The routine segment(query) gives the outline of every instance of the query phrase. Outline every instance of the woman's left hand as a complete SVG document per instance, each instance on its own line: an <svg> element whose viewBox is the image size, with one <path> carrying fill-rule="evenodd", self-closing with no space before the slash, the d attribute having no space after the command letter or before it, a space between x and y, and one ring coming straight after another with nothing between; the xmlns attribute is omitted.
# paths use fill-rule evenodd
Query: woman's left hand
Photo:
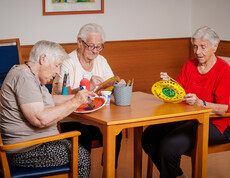
<svg viewBox="0 0 230 178"><path fill-rule="evenodd" d="M203 104L202 100L199 99L196 95L197 94L188 93L190 94L185 95L183 99L181 100L183 101L190 105L195 105L202 106L202 102Z"/></svg>

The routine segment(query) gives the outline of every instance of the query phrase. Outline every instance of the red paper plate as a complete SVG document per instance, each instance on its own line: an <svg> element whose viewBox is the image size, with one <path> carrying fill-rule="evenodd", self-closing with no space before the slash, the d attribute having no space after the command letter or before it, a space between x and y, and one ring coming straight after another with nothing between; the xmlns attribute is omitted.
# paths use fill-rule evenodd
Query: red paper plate
<svg viewBox="0 0 230 178"><path fill-rule="evenodd" d="M91 110L88 105L88 104L81 105L80 107L76 109L77 110L73 112L80 113L88 113L96 111L103 107L106 103L106 99L105 98L100 96L101 97L95 97L93 101L92 101L95 105L95 107Z"/></svg>

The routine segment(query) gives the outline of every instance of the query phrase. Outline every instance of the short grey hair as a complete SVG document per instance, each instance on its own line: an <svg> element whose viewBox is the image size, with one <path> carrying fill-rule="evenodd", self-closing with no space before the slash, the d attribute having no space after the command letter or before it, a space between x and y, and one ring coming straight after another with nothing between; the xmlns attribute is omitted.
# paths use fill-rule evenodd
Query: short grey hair
<svg viewBox="0 0 230 178"><path fill-rule="evenodd" d="M194 44L194 40L196 39L200 39L207 40L210 44L211 46L215 46L214 45L219 43L220 42L220 38L219 37L213 29L209 27L205 26L203 27L202 27L196 30L191 39L192 44Z"/></svg>
<svg viewBox="0 0 230 178"><path fill-rule="evenodd" d="M102 26L99 25L95 23L90 23L88 24L87 24L81 27L80 31L79 32L77 37L83 40L83 41L87 41L86 40L88 36L88 32L97 32L101 34L102 38L102 43L104 43L105 39L105 34L103 29Z"/></svg>
<svg viewBox="0 0 230 178"><path fill-rule="evenodd" d="M63 60L68 58L68 56L66 52L63 48L62 46L57 43L49 41L43 40L41 40L36 43L31 50L29 58L29 62L31 62L35 63L39 62L40 56L44 54L47 56L47 59L52 60L56 60L62 58L63 58Z"/></svg>

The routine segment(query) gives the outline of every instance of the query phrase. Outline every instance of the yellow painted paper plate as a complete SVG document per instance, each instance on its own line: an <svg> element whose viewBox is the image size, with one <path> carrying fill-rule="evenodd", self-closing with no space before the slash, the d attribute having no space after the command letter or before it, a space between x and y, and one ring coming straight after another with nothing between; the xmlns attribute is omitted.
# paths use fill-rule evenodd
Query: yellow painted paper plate
<svg viewBox="0 0 230 178"><path fill-rule="evenodd" d="M165 81L159 81L155 83L152 87L152 93L158 98L163 101L171 103L177 103L181 102L181 100L185 95L186 94L184 89L177 83L172 81L167 81L163 80Z"/></svg>

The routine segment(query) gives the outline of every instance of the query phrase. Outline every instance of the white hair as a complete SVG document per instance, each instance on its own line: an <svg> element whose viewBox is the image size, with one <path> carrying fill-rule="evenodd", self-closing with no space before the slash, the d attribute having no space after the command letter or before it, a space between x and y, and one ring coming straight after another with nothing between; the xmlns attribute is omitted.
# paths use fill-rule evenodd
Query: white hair
<svg viewBox="0 0 230 178"><path fill-rule="evenodd" d="M62 46L54 42L43 40L41 40L36 43L31 50L29 58L29 62L33 62L35 63L39 62L40 56L44 54L46 55L48 60L57 60L61 58L65 59L69 57L65 51Z"/></svg>
<svg viewBox="0 0 230 178"><path fill-rule="evenodd" d="M207 40L211 46L215 46L214 45L219 43L220 41L219 37L214 30L209 27L205 26L203 27L202 27L196 30L191 39L192 44L194 44L194 40L196 39L200 39Z"/></svg>
<svg viewBox="0 0 230 178"><path fill-rule="evenodd" d="M99 25L94 23L91 23L87 24L81 27L80 31L79 32L77 37L83 40L83 41L87 41L86 40L88 36L88 32L97 32L101 34L102 38L102 43L104 43L105 39L105 34L103 28Z"/></svg>

